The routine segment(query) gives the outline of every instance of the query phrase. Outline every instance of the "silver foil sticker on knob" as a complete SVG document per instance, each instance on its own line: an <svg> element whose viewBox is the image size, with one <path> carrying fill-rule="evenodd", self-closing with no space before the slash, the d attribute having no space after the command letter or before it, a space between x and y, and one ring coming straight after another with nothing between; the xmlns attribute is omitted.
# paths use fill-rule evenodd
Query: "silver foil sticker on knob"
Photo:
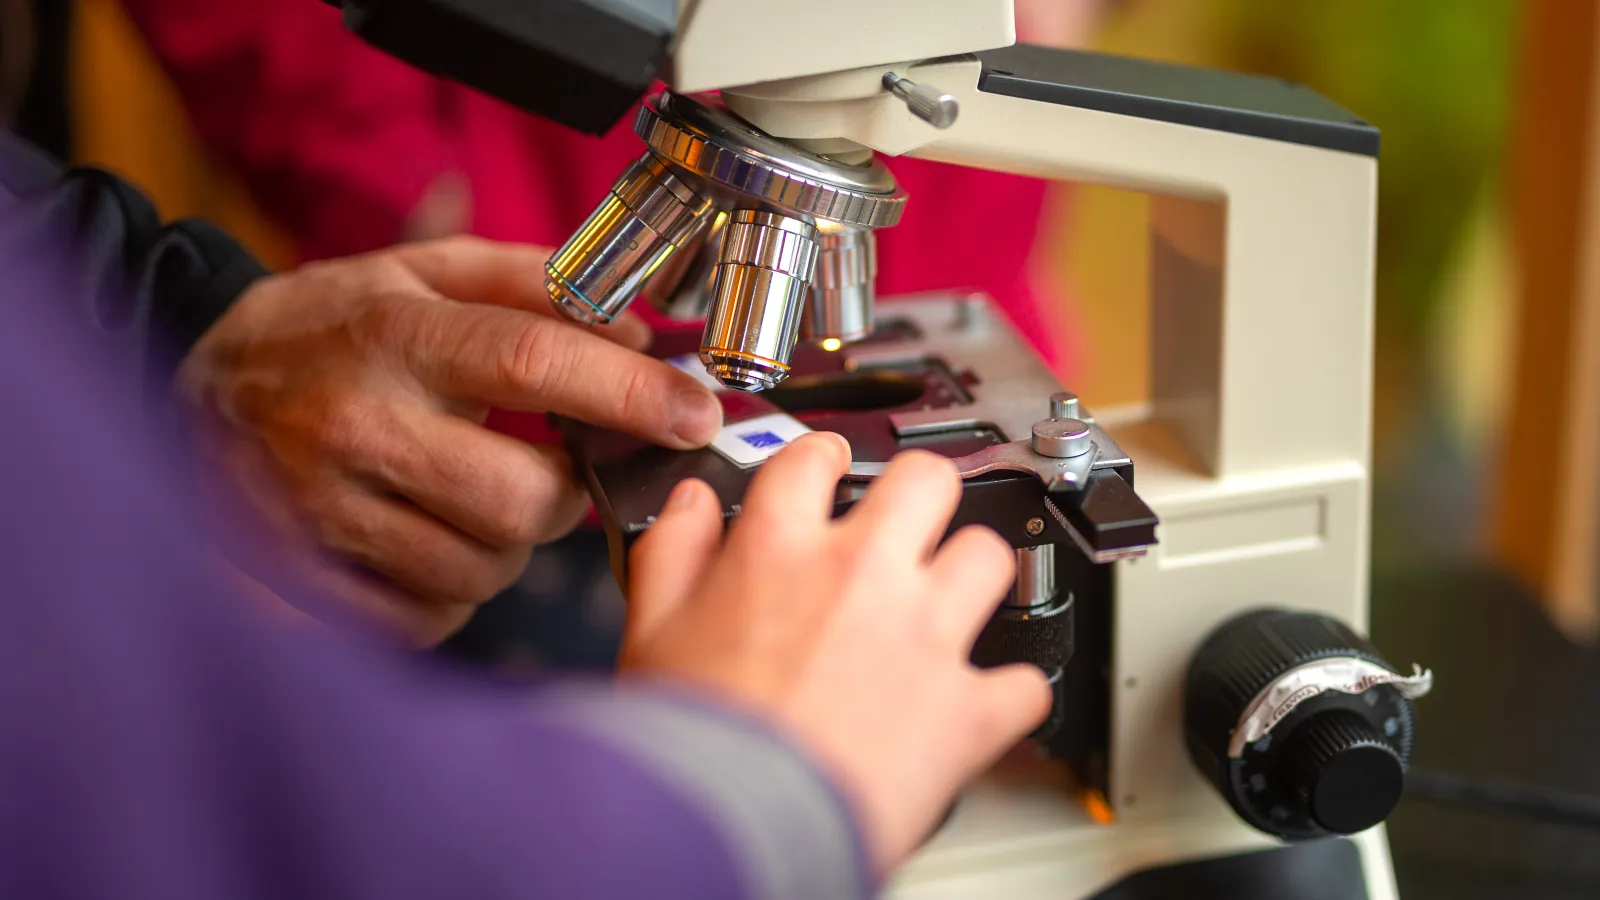
<svg viewBox="0 0 1600 900"><path fill-rule="evenodd" d="M1414 664L1411 676L1402 675L1366 660L1354 657L1332 657L1318 660L1285 672L1255 697L1241 718L1230 739L1228 751L1229 758L1238 758L1248 745L1268 735L1276 725L1303 703L1328 691L1359 695L1381 684L1393 685L1406 699L1415 699L1426 695L1432 689L1432 672Z"/></svg>

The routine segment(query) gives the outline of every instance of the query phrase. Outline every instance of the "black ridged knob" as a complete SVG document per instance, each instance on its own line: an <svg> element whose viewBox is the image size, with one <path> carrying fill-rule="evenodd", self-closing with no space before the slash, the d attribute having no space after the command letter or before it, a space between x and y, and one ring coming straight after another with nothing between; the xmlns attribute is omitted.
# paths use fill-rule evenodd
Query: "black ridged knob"
<svg viewBox="0 0 1600 900"><path fill-rule="evenodd" d="M1293 792L1319 826L1334 834L1354 834L1383 822L1399 800L1403 789L1404 764L1396 750L1360 715L1335 710L1310 719L1294 735L1287 750L1288 778Z"/></svg>
<svg viewBox="0 0 1600 900"><path fill-rule="evenodd" d="M1030 662L1049 672L1064 666L1072 656L1074 640L1074 619L1070 600L1035 609L1022 609L1003 607L995 613L978 637L971 655L973 664L985 668L1020 662Z"/></svg>
<svg viewBox="0 0 1600 900"><path fill-rule="evenodd" d="M1409 696L1426 690L1425 676L1402 677L1377 652L1370 642L1339 621L1323 614L1260 609L1226 622L1207 637L1192 659L1185 686L1185 738L1194 763L1245 821L1265 832L1290 841L1356 833L1381 823L1399 800L1413 739L1413 713Z"/></svg>

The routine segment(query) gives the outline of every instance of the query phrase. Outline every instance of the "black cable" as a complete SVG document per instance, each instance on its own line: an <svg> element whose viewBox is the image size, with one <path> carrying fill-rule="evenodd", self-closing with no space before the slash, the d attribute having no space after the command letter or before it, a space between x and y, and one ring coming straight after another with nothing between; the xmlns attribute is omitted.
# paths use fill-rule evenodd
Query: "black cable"
<svg viewBox="0 0 1600 900"><path fill-rule="evenodd" d="M1512 816L1571 826L1600 829L1600 797L1581 795L1563 791L1492 780L1474 780L1412 768L1406 775L1405 796L1424 801L1461 806L1492 814Z"/></svg>

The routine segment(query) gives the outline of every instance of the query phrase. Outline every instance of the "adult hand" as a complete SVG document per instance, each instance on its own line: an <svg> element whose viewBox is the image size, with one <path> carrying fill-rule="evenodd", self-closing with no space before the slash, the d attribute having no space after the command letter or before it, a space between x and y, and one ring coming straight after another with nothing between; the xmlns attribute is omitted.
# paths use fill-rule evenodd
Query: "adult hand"
<svg viewBox="0 0 1600 900"><path fill-rule="evenodd" d="M209 427L202 442L235 487L245 486L257 510L357 569L329 572L334 588L420 645L441 640L465 623L473 608L516 580L534 545L558 538L579 523L587 505L560 447L528 444L481 427L490 408L562 414L673 448L702 447L721 427L720 403L695 379L638 352L651 340L647 327L632 317L593 331L558 319L543 288L546 250L450 237L298 269L255 284L201 340L180 369L179 388Z"/></svg>
<svg viewBox="0 0 1600 900"><path fill-rule="evenodd" d="M961 497L960 478L952 462L921 450L899 455L847 516L830 521L835 486L850 465L849 447L834 434L805 436L769 460L752 482L724 544L719 502L705 484L691 480L678 485L651 529L636 543L631 560L629 621L620 662L624 672L678 681L704 689L769 720L816 756L854 801L880 872L895 867L925 838L958 789L1044 719L1052 702L1045 677L1029 664L980 671L967 662L973 643L1012 582L1015 556L1009 545L987 528L964 528L938 546Z"/></svg>

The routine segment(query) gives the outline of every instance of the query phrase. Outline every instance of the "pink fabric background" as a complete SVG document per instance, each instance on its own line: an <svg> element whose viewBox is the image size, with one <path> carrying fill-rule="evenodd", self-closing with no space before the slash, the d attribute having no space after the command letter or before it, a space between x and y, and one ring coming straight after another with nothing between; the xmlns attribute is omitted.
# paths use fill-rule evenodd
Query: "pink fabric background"
<svg viewBox="0 0 1600 900"><path fill-rule="evenodd" d="M126 0L125 5L179 89L200 135L243 179L260 205L295 236L300 257L309 260L372 250L398 241L421 197L447 171L463 175L471 187L471 231L489 238L558 246L593 208L609 185L641 148L625 120L603 139L577 135L470 90L433 79L364 45L344 29L335 10L313 0L260 0L220 3L215 0ZM880 295L946 288L988 291L1053 366L1065 362L1060 313L1064 298L1044 296L1030 267L1047 192L1044 182L910 159L888 161L912 197L902 224L880 233Z"/></svg>

